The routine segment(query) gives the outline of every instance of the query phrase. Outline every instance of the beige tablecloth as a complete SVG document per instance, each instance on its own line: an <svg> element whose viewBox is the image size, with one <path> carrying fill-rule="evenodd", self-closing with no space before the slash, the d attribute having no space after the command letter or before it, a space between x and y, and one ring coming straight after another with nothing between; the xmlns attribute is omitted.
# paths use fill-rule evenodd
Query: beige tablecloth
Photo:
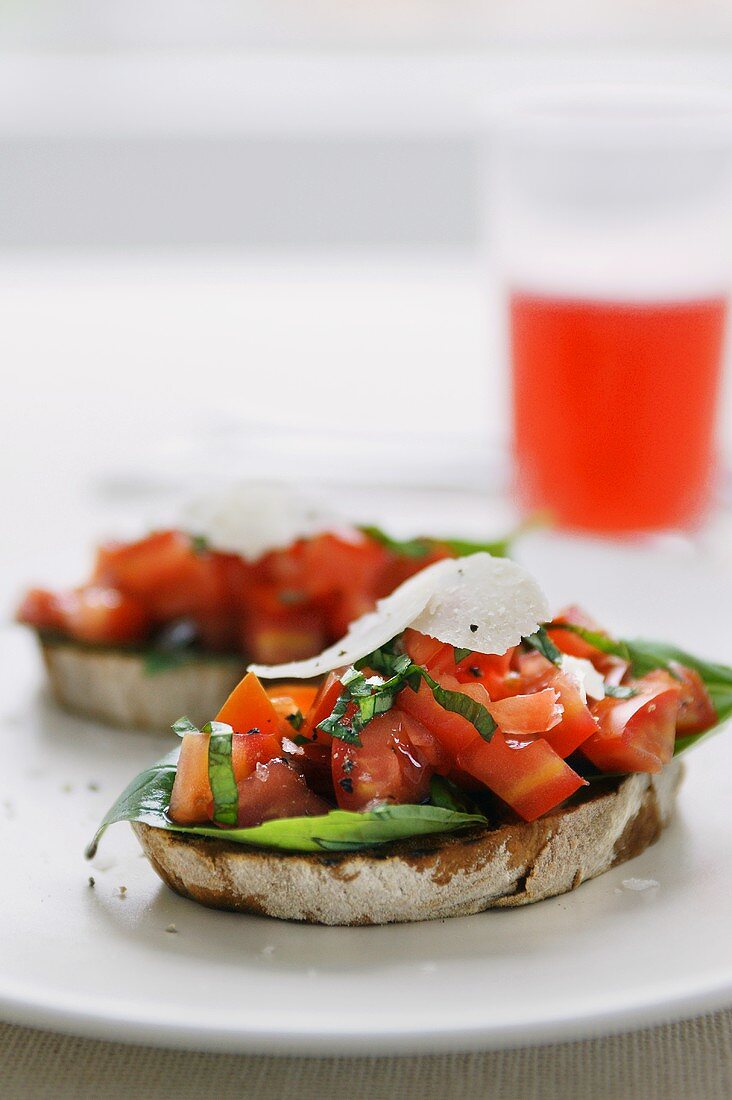
<svg viewBox="0 0 732 1100"><path fill-rule="evenodd" d="M0 1024L0 1096L5 1100L119 1100L145 1100L154 1098L239 1100L412 1100L624 1100L728 1100L732 1095L732 1009L716 1014L627 1035L539 1048L527 1048L488 1053L460 1053L422 1057L318 1059L286 1058L190 1053L93 1041Z"/></svg>

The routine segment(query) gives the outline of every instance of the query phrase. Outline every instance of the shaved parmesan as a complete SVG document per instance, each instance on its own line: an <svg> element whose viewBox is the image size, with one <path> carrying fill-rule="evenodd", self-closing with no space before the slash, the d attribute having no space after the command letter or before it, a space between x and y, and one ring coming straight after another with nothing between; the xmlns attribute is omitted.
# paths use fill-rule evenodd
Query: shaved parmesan
<svg viewBox="0 0 732 1100"><path fill-rule="evenodd" d="M309 678L351 664L382 646L409 627L456 647L483 653L503 654L550 617L546 598L537 583L523 567L507 559L495 558L485 553L477 553L465 558L445 560L434 564L406 581L388 597L379 601L375 610L352 623L343 639L314 658L275 666L251 665L249 669L262 678Z"/></svg>
<svg viewBox="0 0 732 1100"><path fill-rule="evenodd" d="M561 660L561 668L578 686L582 697L582 701L586 703L588 695L591 699L600 700L605 697L604 681L602 676L595 668L589 660L569 655L563 654Z"/></svg>
<svg viewBox="0 0 732 1100"><path fill-rule="evenodd" d="M237 555L253 563L269 551L286 548L299 539L330 531L342 532L343 522L311 498L306 498L292 487L282 483L250 482L231 486L221 493L198 498L187 505L181 518L181 527L193 535L202 536L213 549ZM360 538L358 532L348 529L351 537Z"/></svg>

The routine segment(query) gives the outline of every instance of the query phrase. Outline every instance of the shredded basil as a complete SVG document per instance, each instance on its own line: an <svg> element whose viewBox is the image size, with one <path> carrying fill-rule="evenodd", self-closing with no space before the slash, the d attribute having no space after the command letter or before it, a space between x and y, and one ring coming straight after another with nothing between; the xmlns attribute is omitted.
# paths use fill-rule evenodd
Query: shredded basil
<svg viewBox="0 0 732 1100"><path fill-rule="evenodd" d="M286 717L287 722L292 726L294 730L298 731L302 728L304 721L304 716L299 709Z"/></svg>
<svg viewBox="0 0 732 1100"><path fill-rule="evenodd" d="M224 723L214 721L205 724L200 732L209 735L208 762L208 774L213 800L213 822L222 825L235 825L237 821L238 807L238 790L234 773L232 759L233 728Z"/></svg>
<svg viewBox="0 0 732 1100"><path fill-rule="evenodd" d="M395 539L380 528L373 525L366 525L359 528L361 532L396 554L417 559L425 557L436 549L442 547L448 548L455 557L462 557L481 552L485 552L497 557L505 557L509 555L511 544L515 536L510 535L503 539L484 543L465 540L447 538L443 539L437 538L420 537L404 540Z"/></svg>
<svg viewBox="0 0 732 1100"><path fill-rule="evenodd" d="M527 636L523 639L525 643L540 653L553 664L561 667L562 653L552 640L543 627L539 627L537 631L531 635Z"/></svg>
<svg viewBox="0 0 732 1100"><path fill-rule="evenodd" d="M198 728L187 716L183 716L175 721L171 728L178 736L182 737L189 733L196 733L200 732Z"/></svg>
<svg viewBox="0 0 732 1100"><path fill-rule="evenodd" d="M455 663L457 664L472 654L473 650L466 648L460 648L454 647L454 655Z"/></svg>
<svg viewBox="0 0 732 1100"><path fill-rule="evenodd" d="M437 703L446 710L457 713L466 718L486 741L490 741L496 726L487 708L462 692L448 690L440 686L423 667L412 662L408 654L397 653L393 642L361 659L345 673L341 680L344 690L339 696L331 714L316 727L334 737L361 747L360 733L370 721L391 709L399 692L408 686L415 692L419 689L419 681L424 679ZM366 679L362 668L377 669L389 676L386 680Z"/></svg>

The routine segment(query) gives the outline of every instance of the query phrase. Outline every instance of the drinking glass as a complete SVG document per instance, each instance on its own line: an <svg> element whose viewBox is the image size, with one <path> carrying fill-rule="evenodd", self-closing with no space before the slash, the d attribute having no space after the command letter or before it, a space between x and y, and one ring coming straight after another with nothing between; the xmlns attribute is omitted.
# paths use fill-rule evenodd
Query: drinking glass
<svg viewBox="0 0 732 1100"><path fill-rule="evenodd" d="M708 509L717 473L716 421L730 278L729 216L732 191L731 103L720 96L685 89L577 88L528 92L501 105L492 160L492 237L508 323L512 386L514 491L524 511L545 510L562 526L588 531L621 532L689 528L699 524Z"/></svg>

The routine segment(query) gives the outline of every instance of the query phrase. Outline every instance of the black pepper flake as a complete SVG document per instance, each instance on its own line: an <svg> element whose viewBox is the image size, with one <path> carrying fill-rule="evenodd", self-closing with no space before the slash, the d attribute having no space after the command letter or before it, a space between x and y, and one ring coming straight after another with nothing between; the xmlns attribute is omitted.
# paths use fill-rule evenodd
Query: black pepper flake
<svg viewBox="0 0 732 1100"><path fill-rule="evenodd" d="M350 775L355 765L355 763L352 759L347 757L343 762L342 766L343 770L346 775Z"/></svg>
<svg viewBox="0 0 732 1100"><path fill-rule="evenodd" d="M481 678L482 674L481 669L477 666L470 666L469 670L472 675L477 678Z"/></svg>
<svg viewBox="0 0 732 1100"><path fill-rule="evenodd" d="M474 633L478 631L478 625L476 624L470 624L469 630Z"/></svg>
<svg viewBox="0 0 732 1100"><path fill-rule="evenodd" d="M343 790L347 793L353 793L353 781L349 778L343 778L339 780L339 784Z"/></svg>
<svg viewBox="0 0 732 1100"><path fill-rule="evenodd" d="M88 884L90 888L94 888L95 886L95 879L93 876L89 876L88 879Z"/></svg>

